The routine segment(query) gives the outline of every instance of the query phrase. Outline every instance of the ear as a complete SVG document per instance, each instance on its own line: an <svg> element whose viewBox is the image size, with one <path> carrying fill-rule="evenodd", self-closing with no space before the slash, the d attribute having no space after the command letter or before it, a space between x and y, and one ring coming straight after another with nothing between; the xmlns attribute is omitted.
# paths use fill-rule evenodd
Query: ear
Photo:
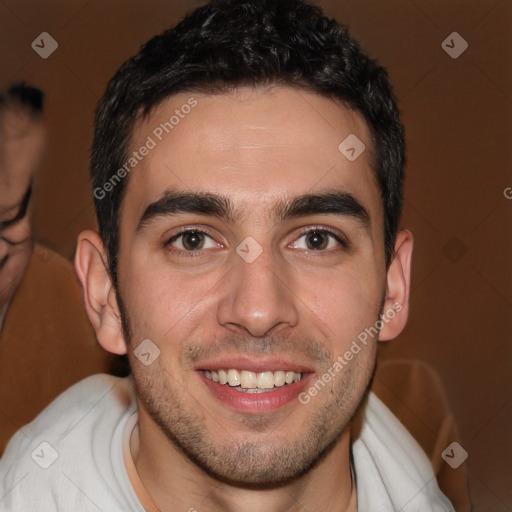
<svg viewBox="0 0 512 512"><path fill-rule="evenodd" d="M95 231L87 230L79 233L74 263L76 271L82 285L86 311L95 330L98 341L107 351L117 354L125 354L127 350L122 328L122 323L115 292L108 269L106 249L100 236Z"/></svg>
<svg viewBox="0 0 512 512"><path fill-rule="evenodd" d="M404 229L399 231L396 238L394 255L387 272L386 296L383 310L381 318L383 325L379 335L379 341L388 341L393 339L401 333L405 326L407 321L409 309L410 280L413 245L413 237L410 231Z"/></svg>

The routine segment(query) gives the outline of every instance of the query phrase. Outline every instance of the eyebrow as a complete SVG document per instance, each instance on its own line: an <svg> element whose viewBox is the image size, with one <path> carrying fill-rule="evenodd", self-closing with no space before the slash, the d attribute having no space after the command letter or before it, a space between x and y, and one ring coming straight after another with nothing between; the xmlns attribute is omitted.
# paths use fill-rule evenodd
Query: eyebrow
<svg viewBox="0 0 512 512"><path fill-rule="evenodd" d="M192 213L216 217L230 223L235 223L247 215L249 209L242 207L235 208L230 197L211 193L166 191L160 199L152 203L146 208L137 225L137 232L141 231L153 221L160 217L170 216L181 213ZM310 193L283 200L279 202L271 208L269 213L278 223L289 219L311 215L328 214L350 217L359 223L364 228L370 231L371 225L369 212L354 195L345 191L333 190L314 194Z"/></svg>
<svg viewBox="0 0 512 512"><path fill-rule="evenodd" d="M307 194L296 197L279 205L275 209L275 218L280 221L309 215L332 214L349 217L360 223L363 228L369 230L371 225L369 212L353 194L343 191L328 191L318 194Z"/></svg>

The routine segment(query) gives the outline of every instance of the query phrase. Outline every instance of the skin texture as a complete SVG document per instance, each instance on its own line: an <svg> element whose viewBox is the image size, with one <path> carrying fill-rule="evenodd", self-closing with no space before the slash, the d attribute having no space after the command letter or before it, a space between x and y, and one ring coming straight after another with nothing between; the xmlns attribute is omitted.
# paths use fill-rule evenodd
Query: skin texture
<svg viewBox="0 0 512 512"><path fill-rule="evenodd" d="M24 197L41 163L44 154L47 137L46 125L43 117L35 118L23 108L12 106L2 108L0 115L0 224L1 228L0 233L0 330L9 305L16 292L28 265L33 250L32 231L30 220L30 209L20 218L14 222L9 222L19 216Z"/></svg>
<svg viewBox="0 0 512 512"><path fill-rule="evenodd" d="M399 334L407 321L412 235L400 230L391 267L385 268L382 205L371 167L369 130L361 117L338 103L311 93L282 87L271 89L242 89L222 95L193 95L198 104L132 171L120 214L119 291L130 335L126 343L119 308L106 265L106 252L100 237L90 230L79 236L75 265L85 290L86 306L101 345L113 353L129 353L138 392L139 431L132 439L131 449L139 476L155 504L163 510L235 511L346 510L352 487L349 459L350 421L366 393L375 365L376 342L375 338L305 406L296 399L272 412L242 413L227 406L211 393L196 370L216 357L273 358L308 367L313 383L347 350L360 332L376 323L382 304L384 313L399 302L403 309L381 329L380 340L389 340ZM238 214L228 221L211 215L186 213L156 216L137 229L139 220L148 206L168 191L207 193L227 196ZM336 190L352 194L369 212L368 229L352 216L314 213L281 220L271 213L293 197ZM132 150L143 145L156 127L189 100L192 94L180 94L168 99L134 129ZM352 163L341 154L337 145L353 132L368 149ZM348 248L327 235L325 249L312 250L304 229L329 229L348 243ZM148 337L160 351L160 356L147 367L132 354L136 347ZM264 251L251 264L243 260L235 250L248 236L254 238ZM183 226L207 232L201 251L187 250L191 238L175 238Z"/></svg>

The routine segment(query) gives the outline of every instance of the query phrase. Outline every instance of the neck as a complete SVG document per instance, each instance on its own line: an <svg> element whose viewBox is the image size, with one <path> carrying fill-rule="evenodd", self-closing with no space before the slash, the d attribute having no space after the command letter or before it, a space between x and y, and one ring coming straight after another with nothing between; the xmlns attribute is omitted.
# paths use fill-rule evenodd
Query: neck
<svg viewBox="0 0 512 512"><path fill-rule="evenodd" d="M307 510L321 510L325 512L347 512L356 499L352 495L353 489L350 465L350 431L348 427L328 455L308 473L285 485L275 488L260 490L236 486L221 482L210 476L186 457L149 418L142 415L139 418L139 429L134 430L130 444L130 449L138 475L147 493L157 508L163 512L170 510L184 510L206 512L237 512L241 510L245 512L297 512Z"/></svg>

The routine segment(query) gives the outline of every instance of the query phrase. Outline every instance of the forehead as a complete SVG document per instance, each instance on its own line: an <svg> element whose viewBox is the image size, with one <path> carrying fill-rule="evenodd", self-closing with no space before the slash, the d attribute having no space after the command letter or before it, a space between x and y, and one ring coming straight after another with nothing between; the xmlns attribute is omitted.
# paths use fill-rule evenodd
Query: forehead
<svg viewBox="0 0 512 512"><path fill-rule="evenodd" d="M371 139L367 125L361 116L338 102L316 94L285 87L278 87L271 89L256 89L242 88L229 93L211 95L187 93L175 95L166 100L134 128L131 150L139 153L137 165L131 171L125 199L130 211L141 213L148 204L159 199L166 190L215 193L230 196L234 202L247 206L255 212L265 209L272 202L323 189L343 189L353 194L364 203L372 215L380 215L380 196L372 170ZM350 141L359 140L366 148L357 159L351 161L338 147L348 136Z"/></svg>

